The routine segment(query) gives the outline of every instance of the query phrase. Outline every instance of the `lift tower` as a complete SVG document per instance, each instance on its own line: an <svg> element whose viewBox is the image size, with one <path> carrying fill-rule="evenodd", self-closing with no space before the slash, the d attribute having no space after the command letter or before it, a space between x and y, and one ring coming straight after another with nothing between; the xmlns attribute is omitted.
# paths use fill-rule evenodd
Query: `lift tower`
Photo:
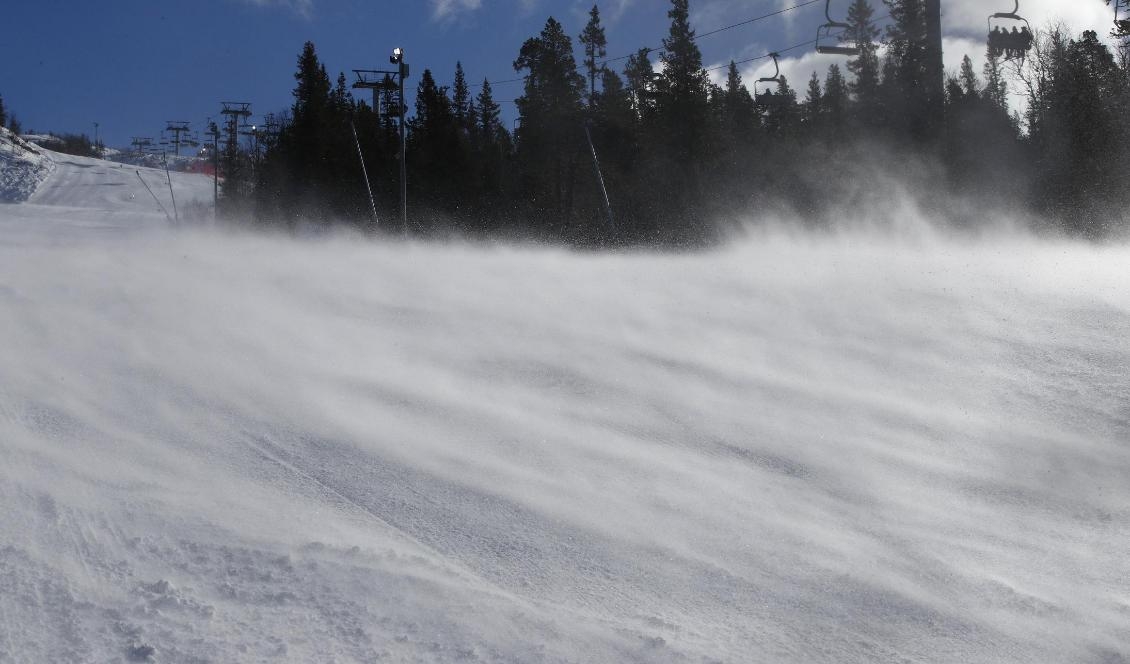
<svg viewBox="0 0 1130 664"><path fill-rule="evenodd" d="M251 104L247 102L222 102L222 107L221 114L228 117L225 121L228 138L228 144L227 149L233 154L238 150L239 131L245 120L252 115L250 108Z"/></svg>
<svg viewBox="0 0 1130 664"><path fill-rule="evenodd" d="M404 60L404 49L396 47L389 59L391 64L396 65L396 70L354 70L359 80L352 85L353 89L369 89L373 90L374 110L379 112L383 110L385 114L394 114L398 119L399 130L400 192L401 215L403 230L406 236L408 232L407 207L406 131L405 79L409 77L409 65ZM380 109L377 96L382 92L386 93L385 99L395 96L395 109Z"/></svg>
<svg viewBox="0 0 1130 664"><path fill-rule="evenodd" d="M174 147L174 154L179 157L179 150L182 143L181 135L190 133L189 122L185 121L167 121L167 126L165 131L172 133L173 137L172 143Z"/></svg>

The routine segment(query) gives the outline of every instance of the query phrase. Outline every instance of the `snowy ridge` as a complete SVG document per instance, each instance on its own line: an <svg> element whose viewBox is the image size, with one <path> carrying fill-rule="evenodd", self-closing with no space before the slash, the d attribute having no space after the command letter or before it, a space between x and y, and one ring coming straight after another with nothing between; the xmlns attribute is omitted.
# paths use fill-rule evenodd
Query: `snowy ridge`
<svg viewBox="0 0 1130 664"><path fill-rule="evenodd" d="M582 255L549 250L287 239L153 229L154 211L106 213L106 188L61 177L97 197L88 208L22 204L0 212L0 422L0 662L85 661L590 662L1120 662L1129 658L1130 441L1130 249L1009 238L970 243L923 237L911 244L862 233L830 237L768 235L695 256Z"/></svg>
<svg viewBox="0 0 1130 664"><path fill-rule="evenodd" d="M55 167L53 161L44 149L11 133L8 129L0 126L0 203L12 203L25 201L35 192L38 187L53 171Z"/></svg>

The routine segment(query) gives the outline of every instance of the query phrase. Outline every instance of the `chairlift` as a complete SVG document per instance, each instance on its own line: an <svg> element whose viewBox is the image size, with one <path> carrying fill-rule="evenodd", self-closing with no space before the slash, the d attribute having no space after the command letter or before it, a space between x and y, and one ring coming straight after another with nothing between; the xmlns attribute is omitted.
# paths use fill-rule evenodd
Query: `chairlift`
<svg viewBox="0 0 1130 664"><path fill-rule="evenodd" d="M768 98L770 103L776 101L775 96L768 86L762 91L758 91L758 85L764 83L774 84L779 85L781 82L779 64L778 59L780 54L773 52L768 55L772 58L775 69L774 76L758 78L754 85L754 98L760 103L763 98Z"/></svg>
<svg viewBox="0 0 1130 664"><path fill-rule="evenodd" d="M998 57L1004 55L1005 59L1019 58L1023 59L1026 53L1032 49L1034 40L1029 21L1023 17L1019 15L1019 0L1014 0L1014 9L1010 12L998 12L991 15L987 18L988 32L988 46ZM1008 30L1008 22L1012 22L1012 31ZM1022 22L1023 26L1017 29Z"/></svg>
<svg viewBox="0 0 1130 664"><path fill-rule="evenodd" d="M857 56L861 53L861 46L857 42L850 46L838 45L828 45L827 43L838 37L843 31L849 31L852 26L846 22L833 20L830 13L831 0L827 0L825 16L828 22L818 27L816 42L816 51L821 54L848 56L852 57ZM833 34L833 30L839 30L841 33Z"/></svg>

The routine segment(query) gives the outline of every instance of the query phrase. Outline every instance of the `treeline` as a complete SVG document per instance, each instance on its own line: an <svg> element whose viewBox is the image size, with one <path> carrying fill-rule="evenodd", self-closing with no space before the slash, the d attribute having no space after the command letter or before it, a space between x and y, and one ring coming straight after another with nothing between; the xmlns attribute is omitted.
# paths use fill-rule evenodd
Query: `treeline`
<svg viewBox="0 0 1130 664"><path fill-rule="evenodd" d="M11 113L5 106L2 95L0 97L0 126L6 127L13 133L17 135L22 134L22 128L21 124L14 114Z"/></svg>
<svg viewBox="0 0 1130 664"><path fill-rule="evenodd" d="M596 5L579 39L579 49L554 18L520 48L513 67L525 78L514 127L504 126L488 80L472 87L457 62L452 87L439 86L430 70L419 75L407 137L409 230L413 234L519 235L582 244L628 243L682 245L709 242L731 221L766 210L787 212L812 224L822 224L851 209L889 206L890 181L911 184L924 203L959 223L977 224L998 209L1045 219L1070 232L1097 238L1119 231L1127 196L1121 181L1130 142L1127 127L1130 69L1089 31L1077 38L1057 30L1040 33L1026 58L1006 61L990 51L982 73L966 57L959 71L947 77L941 99L930 81L923 0L882 0L891 22L881 31L869 0L852 0L844 40L862 46L859 55L813 75L799 91L782 75L770 89L753 95L731 61L722 85L711 82L689 20L688 0L671 0L669 30L660 52L639 49L618 72L606 65L607 42ZM399 139L394 118L353 97L342 74L332 82L310 42L299 56L293 107L281 116L277 133L261 138L262 155L226 154L223 209L232 217L291 228L304 224L352 223L367 229L373 225L353 132L358 134L383 229L399 232ZM1009 112L1010 83L1029 99L1024 118ZM396 100L387 90L378 106L395 108Z"/></svg>

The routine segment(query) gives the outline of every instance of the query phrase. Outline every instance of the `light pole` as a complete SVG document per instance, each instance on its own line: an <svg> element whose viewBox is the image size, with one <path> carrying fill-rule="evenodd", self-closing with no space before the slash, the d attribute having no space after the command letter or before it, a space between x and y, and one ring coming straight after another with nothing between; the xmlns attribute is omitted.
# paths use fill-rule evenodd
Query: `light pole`
<svg viewBox="0 0 1130 664"><path fill-rule="evenodd" d="M405 99L405 80L409 74L409 66L404 60L404 50L400 47L396 47L390 57L390 62L398 66L397 72L398 74L399 94L398 104L400 151L400 194L403 230L406 237L408 233L407 206L406 134L405 119L406 106Z"/></svg>

